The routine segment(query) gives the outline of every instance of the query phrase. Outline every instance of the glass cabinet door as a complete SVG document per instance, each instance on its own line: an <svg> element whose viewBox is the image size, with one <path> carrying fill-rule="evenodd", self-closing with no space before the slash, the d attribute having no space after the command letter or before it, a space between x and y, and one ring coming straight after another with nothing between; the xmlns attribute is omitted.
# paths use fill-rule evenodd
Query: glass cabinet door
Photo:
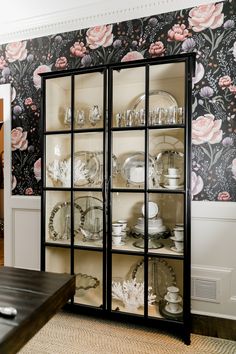
<svg viewBox="0 0 236 354"><path fill-rule="evenodd" d="M129 312L146 317L165 318L182 321L184 296L183 289L186 228L186 179L190 175L186 173L187 163L186 153L187 149L186 107L186 62L173 62L158 65L152 64L122 67L117 70L115 66L110 73L111 89L110 110L111 122L109 136L111 149L110 156L111 166L110 171L111 177L110 190L110 221L108 238L111 246L111 311ZM128 289L140 289L140 294L133 298L132 310L130 304L126 304L126 299L132 296Z"/></svg>

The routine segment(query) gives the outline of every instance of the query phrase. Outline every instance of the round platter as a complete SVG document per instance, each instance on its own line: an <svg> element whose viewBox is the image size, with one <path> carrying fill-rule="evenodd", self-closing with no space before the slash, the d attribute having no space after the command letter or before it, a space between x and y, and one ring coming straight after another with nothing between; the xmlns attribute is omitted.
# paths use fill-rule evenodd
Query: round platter
<svg viewBox="0 0 236 354"><path fill-rule="evenodd" d="M126 182L133 185L139 185L145 182L145 154L142 152L138 152L133 154L129 154L125 159L123 163L121 163L121 175ZM153 158L149 155L149 178L150 178L154 175L155 171L155 163Z"/></svg>
<svg viewBox="0 0 236 354"><path fill-rule="evenodd" d="M156 302L162 300L167 292L167 288L172 285L176 285L176 276L172 267L163 259L158 259L154 257L150 257L148 263L148 275L149 283L148 285L152 287L153 292L156 296ZM137 282L144 282L144 265L143 260L137 264L132 273L132 279L136 278Z"/></svg>

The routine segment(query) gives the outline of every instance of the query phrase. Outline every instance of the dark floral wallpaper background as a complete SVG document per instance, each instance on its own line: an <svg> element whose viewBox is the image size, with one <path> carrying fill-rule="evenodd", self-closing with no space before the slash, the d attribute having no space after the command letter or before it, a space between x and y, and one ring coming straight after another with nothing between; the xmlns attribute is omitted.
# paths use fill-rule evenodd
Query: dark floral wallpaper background
<svg viewBox="0 0 236 354"><path fill-rule="evenodd" d="M170 55L188 52L196 52L197 60L193 96L193 123L192 142L193 146L192 165L192 190L193 200L224 201L236 201L236 62L236 20L235 1L228 1L203 5L192 8L123 22L100 26L5 44L0 46L0 84L11 83L12 87L12 130L11 134L12 152L12 193L16 195L40 195L41 170L40 145L40 78L39 73L92 66L107 63Z"/></svg>

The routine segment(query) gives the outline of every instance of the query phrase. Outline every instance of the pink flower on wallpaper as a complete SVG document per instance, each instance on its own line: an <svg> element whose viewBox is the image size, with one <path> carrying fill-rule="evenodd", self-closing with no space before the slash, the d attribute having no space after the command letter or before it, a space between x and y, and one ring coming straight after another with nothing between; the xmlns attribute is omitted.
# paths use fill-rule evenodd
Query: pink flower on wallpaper
<svg viewBox="0 0 236 354"><path fill-rule="evenodd" d="M83 42L75 42L71 48L70 49L71 54L76 57L81 57L81 58L85 56L86 52L86 48Z"/></svg>
<svg viewBox="0 0 236 354"><path fill-rule="evenodd" d="M202 191L204 184L201 176L197 175L194 171L192 171L191 176L191 188L192 198L196 195L200 193Z"/></svg>
<svg viewBox="0 0 236 354"><path fill-rule="evenodd" d="M37 90L41 88L41 78L39 74L40 74L44 73L49 72L51 71L51 67L46 65L41 65L39 66L34 70L33 75L33 81L34 85Z"/></svg>
<svg viewBox="0 0 236 354"><path fill-rule="evenodd" d="M27 42L25 41L21 41L19 42L15 42L7 44L6 47L5 53L6 55L6 59L11 63L17 60L21 61L27 58L27 51L26 46Z"/></svg>
<svg viewBox="0 0 236 354"><path fill-rule="evenodd" d="M121 60L121 62L124 62L136 60L140 60L144 58L142 54L136 51L130 51L132 52L128 52Z"/></svg>
<svg viewBox="0 0 236 354"><path fill-rule="evenodd" d="M41 158L39 158L34 164L34 174L37 181L38 183L41 179Z"/></svg>
<svg viewBox="0 0 236 354"><path fill-rule="evenodd" d="M175 24L168 32L168 36L167 41L184 41L186 38L187 37L191 35L188 30L184 24Z"/></svg>
<svg viewBox="0 0 236 354"><path fill-rule="evenodd" d="M232 84L232 82L231 78L227 75L222 77L219 80L219 86L223 89L224 89L228 87Z"/></svg>
<svg viewBox="0 0 236 354"><path fill-rule="evenodd" d="M96 49L101 46L106 47L110 46L112 44L113 40L113 35L112 33L113 25L101 25L103 26L98 26L92 27L87 30L86 35L87 44L89 45L90 49Z"/></svg>
<svg viewBox="0 0 236 354"><path fill-rule="evenodd" d="M235 95L235 99L236 97L236 85L233 85L229 86L229 89L231 93Z"/></svg>
<svg viewBox="0 0 236 354"><path fill-rule="evenodd" d="M12 182L11 180L12 184L11 182L12 186L12 190L14 190L15 189L17 184L17 180L15 176L13 174L12 177Z"/></svg>
<svg viewBox="0 0 236 354"><path fill-rule="evenodd" d="M217 200L222 201L227 201L231 199L230 194L228 192L224 191L222 192L220 192L217 197Z"/></svg>
<svg viewBox="0 0 236 354"><path fill-rule="evenodd" d="M27 133L25 130L23 133L23 129L22 127L18 127L11 130L11 143L12 151L14 151L18 149L22 151L27 149L28 146Z"/></svg>
<svg viewBox="0 0 236 354"><path fill-rule="evenodd" d="M60 69L64 69L66 68L68 64L67 59L66 57L61 57L57 59L55 65L56 68Z"/></svg>
<svg viewBox="0 0 236 354"><path fill-rule="evenodd" d="M33 190L30 186L29 188L26 188L25 193L25 195L32 195L33 194Z"/></svg>
<svg viewBox="0 0 236 354"><path fill-rule="evenodd" d="M33 101L31 97L27 97L29 98L26 98L24 102L26 106L29 105L30 105L34 102Z"/></svg>
<svg viewBox="0 0 236 354"><path fill-rule="evenodd" d="M219 143L222 139L222 132L221 127L222 121L221 119L215 120L215 117L211 114L205 114L204 116L200 116L195 120L193 120L192 125L192 140L193 144L198 145L208 142L208 143L213 144Z"/></svg>
<svg viewBox="0 0 236 354"><path fill-rule="evenodd" d="M221 26L222 26L224 19L224 15L222 12L223 7L223 3L213 4L214 3L211 4L201 5L194 8L190 10L189 15L189 24L195 32L200 32L206 29L206 28L215 29Z"/></svg>
<svg viewBox="0 0 236 354"><path fill-rule="evenodd" d="M236 157L234 160L233 158L232 164L232 168L231 168L233 175L233 177L236 181Z"/></svg>
<svg viewBox="0 0 236 354"><path fill-rule="evenodd" d="M152 56L153 57L157 57L164 56L164 54L166 50L163 43L161 41L157 41L153 43L152 42L149 48L149 52Z"/></svg>
<svg viewBox="0 0 236 354"><path fill-rule="evenodd" d="M1 70L6 66L7 66L6 60L5 60L3 56L0 56L0 70Z"/></svg>

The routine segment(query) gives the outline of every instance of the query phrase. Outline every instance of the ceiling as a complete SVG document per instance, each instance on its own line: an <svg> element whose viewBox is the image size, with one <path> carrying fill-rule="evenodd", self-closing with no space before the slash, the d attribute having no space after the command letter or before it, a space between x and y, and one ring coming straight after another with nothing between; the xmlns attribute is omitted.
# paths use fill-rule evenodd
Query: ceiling
<svg viewBox="0 0 236 354"><path fill-rule="evenodd" d="M1 2L0 40L0 43L5 43L25 39L37 37L48 34L73 30L101 24L109 23L147 16L190 7L201 4L202 2L207 3L214 2L211 0L130 0L69 0L65 1L51 0L42 0L38 1L26 0L10 0Z"/></svg>

